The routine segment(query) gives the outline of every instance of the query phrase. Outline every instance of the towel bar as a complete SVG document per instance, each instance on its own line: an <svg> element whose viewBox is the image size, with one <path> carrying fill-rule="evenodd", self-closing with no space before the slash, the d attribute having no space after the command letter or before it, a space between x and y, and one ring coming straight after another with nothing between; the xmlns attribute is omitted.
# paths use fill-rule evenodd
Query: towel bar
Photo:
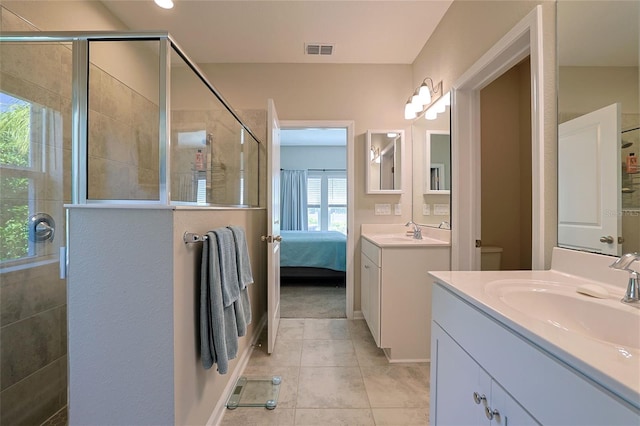
<svg viewBox="0 0 640 426"><path fill-rule="evenodd" d="M205 235L200 235L195 233L185 232L183 236L183 241L184 239L185 244L200 242L201 242L209 238Z"/></svg>

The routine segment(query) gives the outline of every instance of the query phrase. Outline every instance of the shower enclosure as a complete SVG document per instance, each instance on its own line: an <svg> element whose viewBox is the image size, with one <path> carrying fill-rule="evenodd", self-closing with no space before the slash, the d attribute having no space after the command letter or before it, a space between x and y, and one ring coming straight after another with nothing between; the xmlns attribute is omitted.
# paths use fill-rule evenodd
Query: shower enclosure
<svg viewBox="0 0 640 426"><path fill-rule="evenodd" d="M41 424L57 413L64 415L67 402L67 375L66 216L64 204L228 206L257 207L262 202L258 174L264 169L264 147L246 121L263 136L266 131L266 114L262 111L235 112L167 33L43 33L1 6L0 56L0 425Z"/></svg>

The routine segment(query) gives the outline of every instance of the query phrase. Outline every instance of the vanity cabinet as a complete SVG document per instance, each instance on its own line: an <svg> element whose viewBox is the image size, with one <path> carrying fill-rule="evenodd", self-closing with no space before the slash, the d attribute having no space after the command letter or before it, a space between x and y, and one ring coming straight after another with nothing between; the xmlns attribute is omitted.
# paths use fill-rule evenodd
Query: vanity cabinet
<svg viewBox="0 0 640 426"><path fill-rule="evenodd" d="M509 424L522 426L540 424L532 417L470 356L450 337L436 324L432 324L433 339L435 343L433 359L436 363L437 385L431 389L437 393L436 404L436 424L445 425L506 425L508 418Z"/></svg>
<svg viewBox="0 0 640 426"><path fill-rule="evenodd" d="M432 356L431 371L431 420L433 425L485 424L506 425L627 425L638 424L639 412L590 377L585 375L511 329L505 324L473 305L463 297L437 282L433 289ZM498 410L491 420L486 414Z"/></svg>
<svg viewBox="0 0 640 426"><path fill-rule="evenodd" d="M378 347L380 347L380 282L381 278L380 267L380 249L366 240L363 240L361 256L361 308L366 322Z"/></svg>
<svg viewBox="0 0 640 426"><path fill-rule="evenodd" d="M431 293L432 281L427 271L449 270L449 247L445 245L435 246L424 245L386 246L381 247L362 237L361 242L361 304L363 314L377 346L383 349L390 362L424 362L429 360L431 339L430 328L431 314Z"/></svg>

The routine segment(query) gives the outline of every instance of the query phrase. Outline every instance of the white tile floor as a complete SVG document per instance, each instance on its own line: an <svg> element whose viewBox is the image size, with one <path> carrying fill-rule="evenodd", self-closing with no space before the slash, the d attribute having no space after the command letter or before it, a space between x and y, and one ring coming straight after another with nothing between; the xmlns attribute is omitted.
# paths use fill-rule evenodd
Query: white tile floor
<svg viewBox="0 0 640 426"><path fill-rule="evenodd" d="M266 344L256 347L243 374L247 376L262 376L279 375L283 377L277 409L271 411L263 408L241 408L226 411L221 426L243 425L255 425L427 425L429 409L429 364L389 364L382 351L376 346L364 320L328 319L282 319L275 351L271 356L266 354Z"/></svg>

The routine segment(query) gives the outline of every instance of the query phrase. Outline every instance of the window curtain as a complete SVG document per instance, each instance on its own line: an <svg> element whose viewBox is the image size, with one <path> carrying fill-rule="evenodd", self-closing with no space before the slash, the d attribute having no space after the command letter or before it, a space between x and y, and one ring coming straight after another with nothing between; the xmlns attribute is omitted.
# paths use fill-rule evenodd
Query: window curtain
<svg viewBox="0 0 640 426"><path fill-rule="evenodd" d="M281 170L281 230L307 230L307 170Z"/></svg>

